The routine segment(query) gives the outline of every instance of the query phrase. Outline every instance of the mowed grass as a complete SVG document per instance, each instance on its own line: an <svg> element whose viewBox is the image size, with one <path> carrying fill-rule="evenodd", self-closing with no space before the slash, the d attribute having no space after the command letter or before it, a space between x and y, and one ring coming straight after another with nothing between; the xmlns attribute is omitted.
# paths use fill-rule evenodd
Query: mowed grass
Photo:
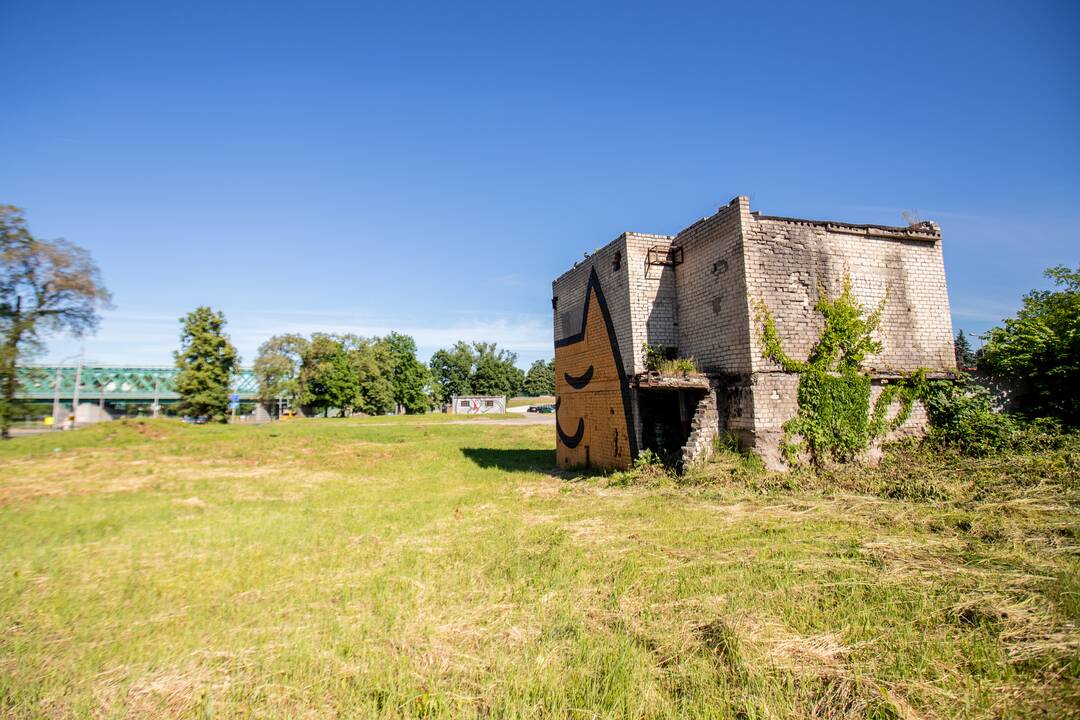
<svg viewBox="0 0 1080 720"><path fill-rule="evenodd" d="M168 422L113 423L74 432L22 438L0 445L0 714L6 717L487 717L508 718L1063 717L1079 715L1080 493L1076 445L1010 461L966 461L897 450L880 469L815 480L763 475L724 457L686 485L666 478L630 483L625 476L570 477L555 473L551 426L453 425L441 419L310 420L263 426L185 426Z"/></svg>

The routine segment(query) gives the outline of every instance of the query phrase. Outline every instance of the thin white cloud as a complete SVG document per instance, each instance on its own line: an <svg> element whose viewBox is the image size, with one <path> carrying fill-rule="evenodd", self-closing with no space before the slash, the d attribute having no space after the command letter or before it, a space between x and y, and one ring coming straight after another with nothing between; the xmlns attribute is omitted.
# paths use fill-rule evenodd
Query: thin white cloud
<svg viewBox="0 0 1080 720"><path fill-rule="evenodd" d="M550 318L547 314L513 313L449 313L422 319L407 317L381 319L362 311L329 309L304 311L231 311L227 331L246 365L254 360L259 345L273 335L292 333L307 335L315 332L348 333L364 336L379 336L395 331L410 335L416 340L421 357L426 359L435 350L452 345L456 341L490 341L519 354L521 362L551 355L553 351ZM178 344L180 314L112 311L104 314L100 329L95 335L79 340L54 337L43 360L54 362L85 349L87 359L103 363L141 365L163 365L172 363L172 353Z"/></svg>

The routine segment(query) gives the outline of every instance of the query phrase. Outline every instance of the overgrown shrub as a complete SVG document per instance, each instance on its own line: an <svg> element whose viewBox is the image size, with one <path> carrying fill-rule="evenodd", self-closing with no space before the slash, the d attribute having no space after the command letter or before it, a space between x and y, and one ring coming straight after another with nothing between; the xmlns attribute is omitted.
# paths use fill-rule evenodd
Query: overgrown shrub
<svg viewBox="0 0 1080 720"><path fill-rule="evenodd" d="M993 410L991 394L984 388L964 378L956 382L930 382L923 397L930 417L929 441L938 446L954 448L967 455L981 457L1005 451L1039 451L1061 448L1066 438L1062 423L1055 418L1042 418L1029 421Z"/></svg>
<svg viewBox="0 0 1080 720"><path fill-rule="evenodd" d="M989 392L980 386L966 382L934 382L928 387L924 400L930 419L929 440L939 445L955 448L966 454L974 456L985 456L1011 447L1016 430L1016 423L1011 417L994 411Z"/></svg>
<svg viewBox="0 0 1080 720"><path fill-rule="evenodd" d="M1027 417L1055 417L1067 426L1080 427L1080 345L1080 266L1075 270L1062 266L1047 269L1045 275L1059 287L1055 290L1034 290L1023 297L1023 306L1014 317L1005 320L1003 326L992 329L985 337L987 341L976 357L979 369L997 377L1010 378L1023 377L1030 391L1021 396L1022 410Z"/></svg>
<svg viewBox="0 0 1080 720"><path fill-rule="evenodd" d="M683 358L677 357L675 348L659 344L651 344L645 343L642 348L644 362L647 370L666 375L686 375L699 373L699 369L695 361L691 358Z"/></svg>

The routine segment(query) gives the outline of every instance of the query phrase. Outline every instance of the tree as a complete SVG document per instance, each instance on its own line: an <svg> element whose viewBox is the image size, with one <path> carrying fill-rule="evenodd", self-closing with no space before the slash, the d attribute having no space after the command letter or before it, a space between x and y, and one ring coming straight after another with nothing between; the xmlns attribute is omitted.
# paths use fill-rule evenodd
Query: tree
<svg viewBox="0 0 1080 720"><path fill-rule="evenodd" d="M471 379L474 364L476 358L470 346L460 341L448 350L440 349L432 355L429 364L435 386L438 392L440 402L447 403L453 397L473 394Z"/></svg>
<svg viewBox="0 0 1080 720"><path fill-rule="evenodd" d="M426 367L418 361L416 355L417 349L416 344L412 337L394 332L377 341L388 349L390 361L390 373L394 389L394 401L409 414L426 412L432 405L427 393L427 387L432 383Z"/></svg>
<svg viewBox="0 0 1080 720"><path fill-rule="evenodd" d="M328 413L329 408L339 408L346 415L358 404L359 392L359 382L344 344L340 338L326 333L314 333L307 344L301 361L298 402L316 412Z"/></svg>
<svg viewBox="0 0 1080 720"><path fill-rule="evenodd" d="M524 393L531 396L550 395L554 394L555 381L554 360L548 361L537 360L530 367L526 374L523 386Z"/></svg>
<svg viewBox="0 0 1080 720"><path fill-rule="evenodd" d="M515 366L517 357L515 353L505 350L499 350L496 343L474 343L473 348L476 354L475 369L471 377L472 393L479 395L504 395L511 397L518 395L524 381L524 372Z"/></svg>
<svg viewBox="0 0 1080 720"><path fill-rule="evenodd" d="M355 408L368 415L383 415L391 412L395 409L394 388L393 382L387 371L391 364L390 349L374 340L346 334L342 339L348 355L350 366L356 377L358 394Z"/></svg>
<svg viewBox="0 0 1080 720"><path fill-rule="evenodd" d="M957 332L954 342L955 361L958 368L962 370L975 367L975 354L967 337L962 329Z"/></svg>
<svg viewBox="0 0 1080 720"><path fill-rule="evenodd" d="M16 409L17 363L41 350L44 336L51 332L67 332L74 336L80 336L96 329L99 319L98 311L109 307L110 295L103 285L99 270L86 250L63 239L43 240L34 237L28 230L22 210L12 206L0 205L0 344L0 388L0 436L7 438Z"/></svg>
<svg viewBox="0 0 1080 720"><path fill-rule="evenodd" d="M1025 379L1029 390L1021 399L1022 409L1029 417L1052 416L1072 427L1080 424L1080 336L1080 266L1074 271L1062 265L1048 269L1045 273L1060 289L1056 290L1033 290L1024 296L1022 307L1015 316L1004 321L1004 327L995 327L985 336L986 342L978 357L979 369L997 377Z"/></svg>
<svg viewBox="0 0 1080 720"><path fill-rule="evenodd" d="M281 398L295 402L300 392L300 371L304 353L308 344L305 338L296 334L288 334L272 337L260 345L253 369L259 384L259 400L270 404Z"/></svg>
<svg viewBox="0 0 1080 720"><path fill-rule="evenodd" d="M182 414L207 417L220 422L225 422L227 418L231 380L239 365L240 359L228 336L224 334L225 318L223 313L213 311L210 307L202 306L180 319L182 326L179 350L174 353L176 366L179 371L175 380L175 386L180 398L178 409Z"/></svg>

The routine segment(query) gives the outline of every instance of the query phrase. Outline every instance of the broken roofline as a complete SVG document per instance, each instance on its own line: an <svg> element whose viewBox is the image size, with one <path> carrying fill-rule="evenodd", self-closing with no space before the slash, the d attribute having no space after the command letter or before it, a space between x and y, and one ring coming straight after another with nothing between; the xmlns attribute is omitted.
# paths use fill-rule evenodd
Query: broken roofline
<svg viewBox="0 0 1080 720"><path fill-rule="evenodd" d="M874 224L862 224L828 220L821 220L765 215L756 210L750 213L756 220L782 222L796 225L822 227L831 232L866 236L871 237L919 240L934 242L941 239L940 227L934 221L926 221L910 226L893 226ZM711 216L704 217L679 231L676 235L666 235L629 231L625 231L581 260L576 261L570 268L553 281L553 285L584 263L592 256L629 236L656 240L673 244L685 232L745 199L749 209L749 198L745 196L736 196L726 205L720 208Z"/></svg>

